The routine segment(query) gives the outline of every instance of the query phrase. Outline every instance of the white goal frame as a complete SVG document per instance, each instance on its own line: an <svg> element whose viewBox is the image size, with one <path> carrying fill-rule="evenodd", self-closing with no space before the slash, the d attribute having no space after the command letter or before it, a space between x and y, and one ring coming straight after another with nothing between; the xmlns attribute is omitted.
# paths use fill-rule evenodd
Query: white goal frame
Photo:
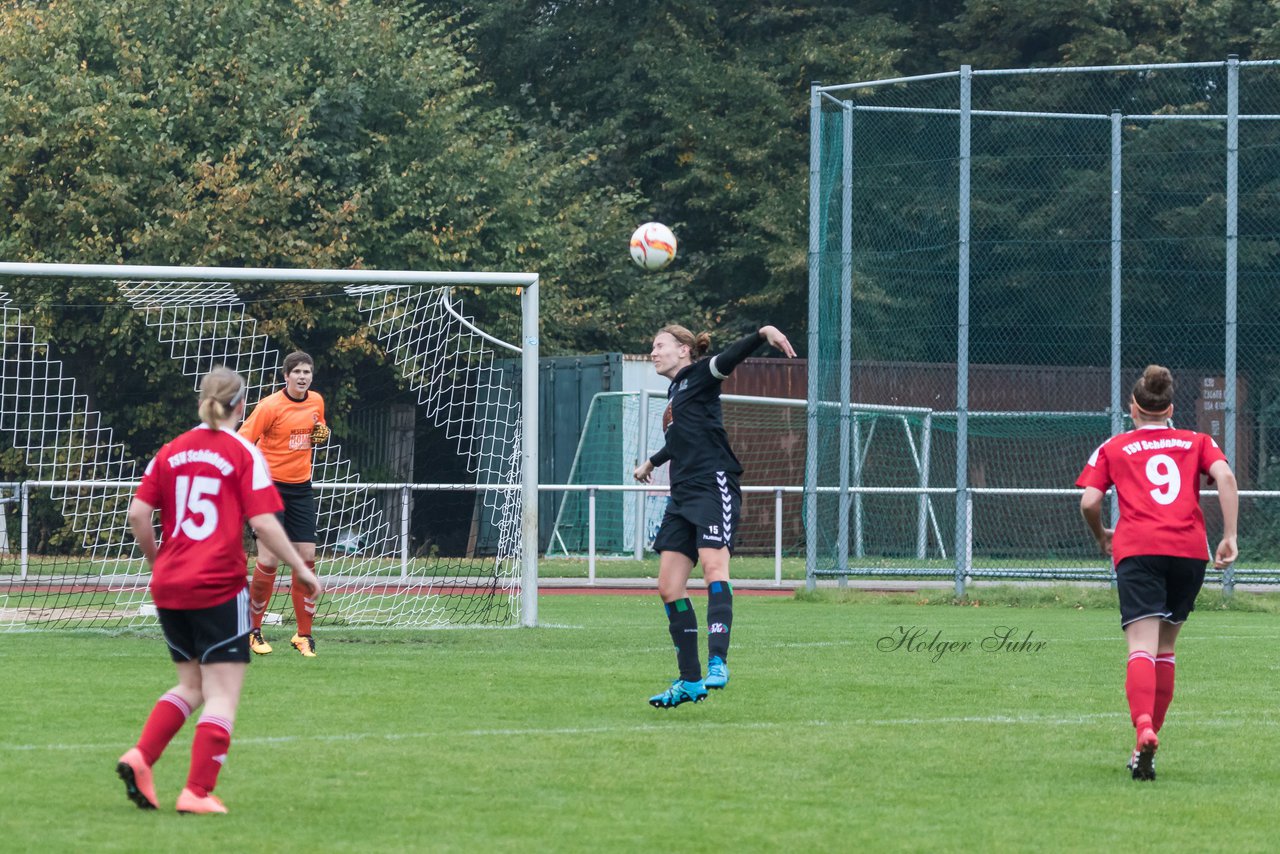
<svg viewBox="0 0 1280 854"><path fill-rule="evenodd" d="M233 282L276 282L357 285L506 286L521 289L521 340L519 346L504 343L478 330L474 331L495 344L518 351L521 357L521 492L520 625L527 627L537 626L538 466L539 447L538 443L539 277L536 273L495 273L428 271L397 271L273 268L0 262L0 278L16 277L154 281Z"/></svg>

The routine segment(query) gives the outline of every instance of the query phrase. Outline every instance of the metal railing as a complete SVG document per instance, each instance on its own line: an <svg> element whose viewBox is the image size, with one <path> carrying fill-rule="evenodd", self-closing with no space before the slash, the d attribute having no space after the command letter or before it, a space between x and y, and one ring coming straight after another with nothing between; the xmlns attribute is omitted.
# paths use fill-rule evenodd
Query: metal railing
<svg viewBox="0 0 1280 854"><path fill-rule="evenodd" d="M0 552L11 553L4 505L17 504L19 521L17 581L26 582L30 575L31 496L34 489L64 489L135 490L138 481L77 481L35 480L0 483ZM504 492L521 489L521 484L407 483L317 483L317 490L343 491L398 492L401 497L397 553L382 556L399 559L402 580L411 577L412 547L411 497L415 493L438 492ZM974 565L971 534L958 560L967 579L1032 578L1055 580L1109 580L1110 573L1097 565L1047 568L1030 566L993 569ZM596 496L603 492L666 492L670 487L647 484L541 484L538 491L551 493L586 492L588 500L587 585L598 583ZM783 496L807 494L800 485L754 485L740 487L744 493L773 495L773 580L778 586L783 583L784 531ZM847 580L850 576L881 577L952 577L955 568L872 568L850 565L842 567L809 569L805 576L810 587L820 576ZM956 487L914 487L834 486L816 488L822 494L956 496ZM1230 593L1236 583L1280 584L1280 568L1253 568L1240 571L1230 567L1220 572L1209 571L1209 579L1221 582L1224 592ZM974 496L1064 497L1081 495L1081 489L969 487L966 491L971 503ZM1241 499L1280 499L1280 490L1240 490ZM1206 490L1200 494L1205 498L1216 497L1216 491ZM132 553L131 544L122 546Z"/></svg>

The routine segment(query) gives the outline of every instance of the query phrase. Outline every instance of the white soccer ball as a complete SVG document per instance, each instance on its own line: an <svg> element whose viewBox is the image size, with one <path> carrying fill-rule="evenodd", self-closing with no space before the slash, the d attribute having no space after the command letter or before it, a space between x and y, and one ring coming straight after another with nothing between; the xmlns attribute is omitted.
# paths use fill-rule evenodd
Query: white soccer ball
<svg viewBox="0 0 1280 854"><path fill-rule="evenodd" d="M630 238L630 254L635 263L646 270L655 271L665 267L674 259L677 248L677 242L673 233L667 226L657 222L648 222L638 227Z"/></svg>

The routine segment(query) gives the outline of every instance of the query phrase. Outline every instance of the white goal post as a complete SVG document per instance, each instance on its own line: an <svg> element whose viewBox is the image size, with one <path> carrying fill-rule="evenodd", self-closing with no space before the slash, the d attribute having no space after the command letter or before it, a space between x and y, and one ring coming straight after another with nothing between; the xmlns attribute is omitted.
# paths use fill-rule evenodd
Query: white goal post
<svg viewBox="0 0 1280 854"><path fill-rule="evenodd" d="M413 575L406 547L401 549L401 574L389 577L385 558L378 569L351 582L351 596L360 595L359 584L375 584L383 601L367 613L356 608L335 616L340 622L419 626L466 622L517 622L537 626L537 558L539 290L537 274L27 263L0 262L0 309L4 314L4 354L0 361L0 431L25 457L29 483L0 485L0 500L17 505L34 487L48 489L77 533L84 535L82 564L40 576L30 568L24 503L19 563L0 569L0 628L39 625L127 625L137 623L139 560L124 535L123 508L140 471L96 411L74 411L87 400L54 357L56 335L41 339L8 296L10 279L95 279L109 284L154 327L185 375L196 377L221 362L243 373L257 394L278 382L278 351L271 349L236 295L235 285L277 283L308 287L333 285L357 304L364 321L380 339L405 391L417 392L420 407L430 409L442 386L456 398L439 405L449 411L435 416L437 429L466 455L474 484L371 483L351 474L351 462L339 450L316 452L337 475L316 486L344 507L361 507L363 531L351 526L352 552L359 552L365 534L392 549L403 539L410 493L424 496L423 490L466 490L487 496L474 502L470 547L476 545L477 527L488 523L499 559L469 594L509 598L509 604L485 609L412 605L418 612L400 611L404 599L445 598L466 579ZM521 342L512 345L478 328L453 305L452 287L494 287L519 289ZM512 350L520 355L519 398L506 401L514 376L495 384L494 352ZM432 340L416 333L411 325L429 323L449 329L449 361L427 350ZM373 496L380 490L404 495L404 519L389 521ZM479 427L459 415L502 411L506 423ZM68 588L76 583L92 592L79 604L69 602ZM491 384L468 393L464 384L483 372ZM36 403L31 389L52 389L48 402ZM432 368L453 372L446 382L432 375ZM127 585L136 598L111 597Z"/></svg>

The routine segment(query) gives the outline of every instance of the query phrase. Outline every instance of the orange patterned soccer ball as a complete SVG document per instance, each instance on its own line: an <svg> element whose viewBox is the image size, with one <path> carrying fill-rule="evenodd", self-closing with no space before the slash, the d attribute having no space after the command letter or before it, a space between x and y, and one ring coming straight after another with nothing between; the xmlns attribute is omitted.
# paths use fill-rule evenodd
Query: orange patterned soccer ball
<svg viewBox="0 0 1280 854"><path fill-rule="evenodd" d="M675 256L677 248L676 238L668 227L659 222L648 222L637 228L631 237L630 244L630 254L636 264L647 270L654 271L659 270L667 266Z"/></svg>

